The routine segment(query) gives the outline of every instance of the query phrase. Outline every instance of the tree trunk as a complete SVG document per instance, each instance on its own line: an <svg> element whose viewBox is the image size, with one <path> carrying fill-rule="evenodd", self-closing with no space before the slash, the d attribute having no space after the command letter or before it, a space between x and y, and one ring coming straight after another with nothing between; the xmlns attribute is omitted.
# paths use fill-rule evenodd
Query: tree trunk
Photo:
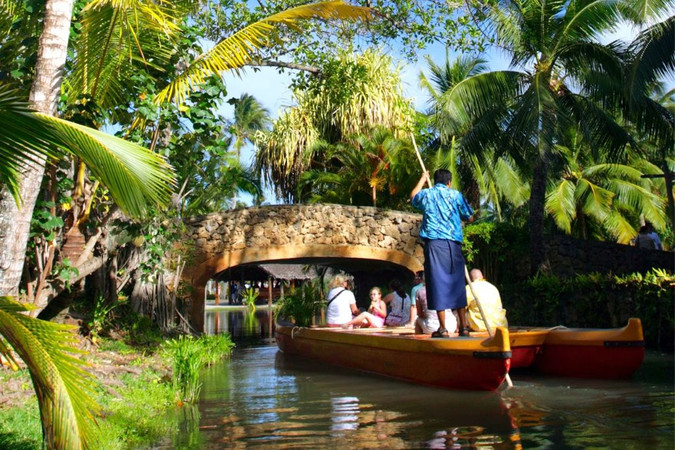
<svg viewBox="0 0 675 450"><path fill-rule="evenodd" d="M667 163L664 162L663 167L664 173L664 177L666 192L668 203L667 209L668 219L670 222L671 229L675 232L675 199L673 195L673 188L674 178L673 173L668 166ZM670 246L671 250L675 248L675 240L670 242ZM665 162L665 153L664 151L664 160Z"/></svg>
<svg viewBox="0 0 675 450"><path fill-rule="evenodd" d="M44 172L46 162L42 159L24 169L20 183L20 194L23 202L21 207L17 206L12 196L4 188L0 194L0 295L16 295L21 277L32 215ZM46 0L43 30L39 40L38 51L35 69L35 75L30 94L31 105L39 112L49 115L55 115L60 91L63 70L66 60L73 5L73 0Z"/></svg>
<svg viewBox="0 0 675 450"><path fill-rule="evenodd" d="M546 190L547 164L543 157L540 157L534 169L533 179L531 189L529 208L530 240L530 271L533 276L543 267L545 259L543 227L544 229L544 211Z"/></svg>

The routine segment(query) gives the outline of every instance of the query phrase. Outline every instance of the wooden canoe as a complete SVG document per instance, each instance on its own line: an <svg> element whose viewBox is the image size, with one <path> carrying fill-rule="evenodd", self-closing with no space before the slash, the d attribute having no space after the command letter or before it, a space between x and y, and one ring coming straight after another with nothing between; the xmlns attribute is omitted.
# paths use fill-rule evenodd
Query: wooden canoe
<svg viewBox="0 0 675 450"><path fill-rule="evenodd" d="M617 379L630 377L638 370L643 361L645 353L643 331L640 319L631 317L625 327L613 329L557 328L551 329L546 336L542 350L535 357L534 366L537 371L548 375L587 378Z"/></svg>
<svg viewBox="0 0 675 450"><path fill-rule="evenodd" d="M288 326L277 324L276 339L279 349L285 353L320 360L328 363L365 371L420 384L455 389L494 391L502 384L510 367L511 355L507 328L498 328L492 338L471 337L436 339L426 335L415 335L411 330L399 329L364 329L344 330L337 328L311 328Z"/></svg>
<svg viewBox="0 0 675 450"><path fill-rule="evenodd" d="M599 329L558 327L548 328L509 327L509 337L512 354L511 369L533 368L542 374L567 377L613 379L630 377L641 365L644 358L644 337L640 319L632 317L624 328ZM487 333L472 333L472 336L487 336Z"/></svg>

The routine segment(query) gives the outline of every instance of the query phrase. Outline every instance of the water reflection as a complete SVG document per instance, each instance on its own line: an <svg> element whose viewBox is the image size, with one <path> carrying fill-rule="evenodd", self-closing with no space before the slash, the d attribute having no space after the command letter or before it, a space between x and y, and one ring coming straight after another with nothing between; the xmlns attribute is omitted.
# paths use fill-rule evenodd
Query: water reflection
<svg viewBox="0 0 675 450"><path fill-rule="evenodd" d="M273 313L266 307L258 307L252 312L248 311L246 307L242 306L226 306L222 307L208 307L205 316L205 332L208 334L214 334L229 333L235 341L241 341L252 343L268 340L272 341L274 332Z"/></svg>
<svg viewBox="0 0 675 450"><path fill-rule="evenodd" d="M203 372L204 387L197 410L181 411L175 434L153 448L334 448L543 448L633 448L672 449L675 437L672 356L648 355L643 368L629 381L554 379L522 373L511 374L516 387L499 393L454 391L424 387L282 354L269 341L269 316L256 312L254 326L247 326L243 310L206 318L215 330L231 332L237 343L233 358Z"/></svg>

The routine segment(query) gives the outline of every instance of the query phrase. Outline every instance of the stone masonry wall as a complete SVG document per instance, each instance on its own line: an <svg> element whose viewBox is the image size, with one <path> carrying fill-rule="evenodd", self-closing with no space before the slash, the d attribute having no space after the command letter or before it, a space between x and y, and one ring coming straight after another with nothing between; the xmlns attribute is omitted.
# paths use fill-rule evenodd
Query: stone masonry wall
<svg viewBox="0 0 675 450"><path fill-rule="evenodd" d="M229 251L239 250L248 247L263 247L285 245L356 245L395 250L416 256L422 261L422 248L418 241L419 228L421 223L421 215L369 207L362 207L327 204L313 205L284 205L256 207L209 214L187 220L188 234L196 246L197 254L207 258Z"/></svg>
<svg viewBox="0 0 675 450"><path fill-rule="evenodd" d="M423 248L418 238L422 215L370 207L362 207L331 204L315 204L311 205L283 205L256 207L215 213L187 220L188 235L195 245L196 255L199 259L207 259L223 253L251 247L263 247L286 245L355 245L399 251L414 256L423 262ZM561 276L572 276L576 273L601 272L627 273L639 271L643 272L654 266L674 270L675 256L673 252L641 250L635 247L606 242L584 241L558 235L548 237L545 243L548 262L553 272ZM517 266L527 270L529 263L522 259Z"/></svg>
<svg viewBox="0 0 675 450"><path fill-rule="evenodd" d="M652 268L663 268L671 272L675 271L675 253L671 252L654 250L646 250L631 246L607 242L587 241L577 240L567 236L553 236L546 240L547 257L553 272L560 276L568 277L580 273L589 273L593 272L623 274L638 272L645 272Z"/></svg>

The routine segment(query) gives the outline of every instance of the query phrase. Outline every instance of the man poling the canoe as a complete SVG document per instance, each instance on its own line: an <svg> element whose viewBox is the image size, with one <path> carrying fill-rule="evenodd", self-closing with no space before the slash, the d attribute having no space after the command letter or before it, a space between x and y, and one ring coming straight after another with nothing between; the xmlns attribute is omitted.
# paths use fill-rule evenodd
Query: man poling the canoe
<svg viewBox="0 0 675 450"><path fill-rule="evenodd" d="M429 175L416 145L415 138L411 135L413 146L422 170L422 176L413 190L410 197L413 206L423 211L423 219L420 235L424 240L425 272L427 276L427 299L430 309L435 309L439 317L440 327L431 337L449 336L445 326L445 305L450 303L450 308L458 312L458 336L470 336L466 315L467 300L463 277L468 284L485 323L489 336L493 335L478 297L475 292L461 252L461 245L463 238L461 220L473 222L473 210L458 191L450 189L452 177L449 171L441 169L437 170L434 175L435 186L432 187ZM514 386L507 372L505 379L508 387ZM430 189L422 190L425 181Z"/></svg>
<svg viewBox="0 0 675 450"><path fill-rule="evenodd" d="M464 258L461 252L461 244L463 240L462 221L471 222L473 218L473 210L459 191L451 189L452 175L448 170L440 169L434 173L434 184L432 188L428 172L427 173L415 144L415 149L423 170L422 176L411 193L410 198L413 206L423 212L423 219L419 235L424 240L424 266L426 277L428 308L436 310L440 325L439 329L433 333L431 337L448 337L448 332L445 326L445 309L451 309L458 313L458 336L469 336L469 330L466 319L466 310L467 302L464 279L465 265ZM429 184L429 189L422 189L425 183Z"/></svg>

